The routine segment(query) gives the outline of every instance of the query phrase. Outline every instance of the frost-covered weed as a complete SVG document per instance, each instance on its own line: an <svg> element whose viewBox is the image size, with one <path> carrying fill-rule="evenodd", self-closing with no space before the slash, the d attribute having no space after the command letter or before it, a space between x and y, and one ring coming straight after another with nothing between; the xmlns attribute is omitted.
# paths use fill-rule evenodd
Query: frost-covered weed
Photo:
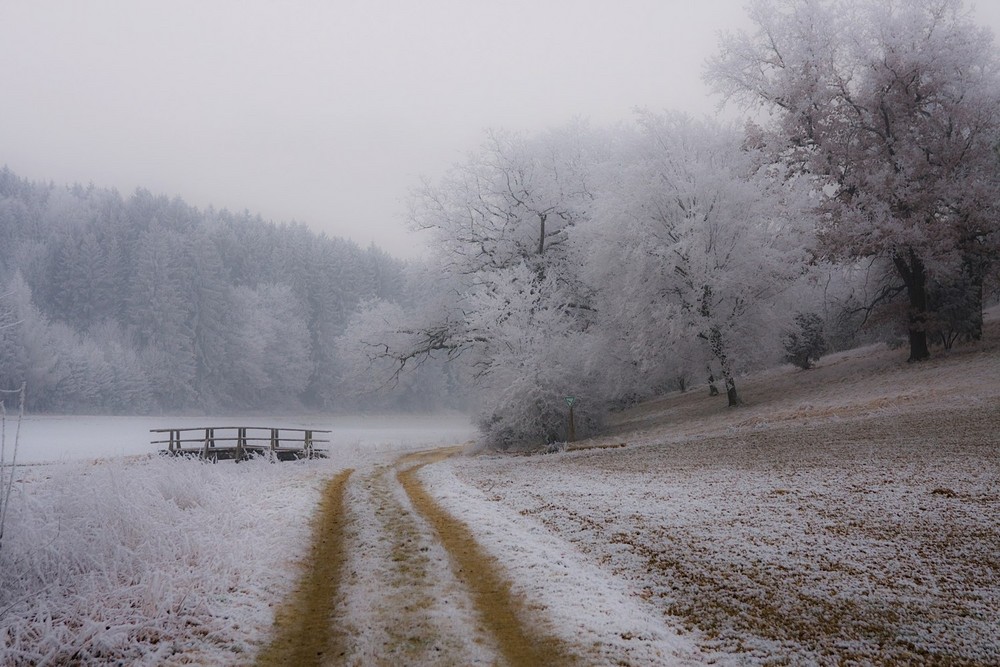
<svg viewBox="0 0 1000 667"><path fill-rule="evenodd" d="M168 664L198 656L215 664L229 662L252 651L271 623L270 601L294 580L294 568L285 567L308 537L307 520L317 493L316 480L331 464L309 462L275 465L262 461L233 464L206 465L196 461L151 459L32 467L20 473L8 518L8 532L0 556L0 664L56 664L125 661L131 664Z"/></svg>

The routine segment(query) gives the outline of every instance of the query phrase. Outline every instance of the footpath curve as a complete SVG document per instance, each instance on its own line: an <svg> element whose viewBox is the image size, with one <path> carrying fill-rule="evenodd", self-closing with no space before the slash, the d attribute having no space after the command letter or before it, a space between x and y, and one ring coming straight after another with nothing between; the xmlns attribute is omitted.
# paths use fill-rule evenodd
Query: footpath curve
<svg viewBox="0 0 1000 667"><path fill-rule="evenodd" d="M540 665L558 666L574 664L577 662L560 640L540 632L537 625L528 625L527 601L512 593L510 580L505 576L499 563L480 546L467 526L444 510L430 495L416 475L422 467L456 454L460 448L446 448L406 456L399 459L397 478L416 509L434 529L437 537L451 557L454 574L469 590L475 608L483 623L496 640L498 648L506 662L513 667Z"/></svg>
<svg viewBox="0 0 1000 667"><path fill-rule="evenodd" d="M516 594L500 563L483 549L467 526L443 509L423 485L418 474L423 467L459 453L461 447L448 447L400 456L391 466L381 465L360 473L345 469L325 485L313 524L312 545L299 583L276 615L272 641L259 654L256 664L261 667L330 665L463 664L470 660L469 646L476 646L474 662L518 667L533 665L569 666L580 662L563 642L544 631L542 619L532 617L531 602ZM449 605L449 612L461 616L442 628L432 607L441 601L427 600L443 578L451 581L469 601L464 605ZM436 566L428 562L429 548L442 554ZM358 578L368 577L367 585L359 587ZM453 637L457 627L465 636Z"/></svg>

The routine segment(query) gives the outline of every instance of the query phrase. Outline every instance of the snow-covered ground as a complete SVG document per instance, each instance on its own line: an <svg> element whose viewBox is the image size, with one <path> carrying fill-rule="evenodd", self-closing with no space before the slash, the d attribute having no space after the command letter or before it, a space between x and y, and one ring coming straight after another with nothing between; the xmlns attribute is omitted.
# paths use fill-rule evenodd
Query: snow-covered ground
<svg viewBox="0 0 1000 667"><path fill-rule="evenodd" d="M120 664L151 665L194 664L246 664L269 636L275 607L285 599L300 571L294 566L308 551L309 525L323 480L348 467L369 467L402 451L470 440L474 432L466 419L454 416L416 418L253 419L254 423L334 429L330 460L272 464L263 461L208 463L155 456L148 428L228 422L222 418L28 417L21 432L19 462L58 461L17 467L0 554L0 665ZM15 425L7 423L7 456L10 462Z"/></svg>
<svg viewBox="0 0 1000 667"><path fill-rule="evenodd" d="M576 654L595 664L1000 664L1000 331L992 325L988 342L914 365L904 363L904 353L877 346L829 356L813 371L776 368L739 383L746 406L735 410L701 390L668 396L618 415L613 432L578 449L539 456L466 455L425 466L418 474L440 504L464 521L515 582L514 588ZM447 571L447 555L394 483L391 463L401 451L470 439L470 427L429 417L422 428L395 423L376 436L335 434L333 459L272 465L263 462L206 464L148 456L106 457L139 452L85 447L87 427L68 418L50 420L81 456L44 455L61 463L19 467L0 556L0 664L246 664L268 637L275 608L291 590L308 537L321 482L347 466L356 469L348 493L350 555L341 620L356 636L352 655L381 661L380 650L406 642L407 608L414 608L439 640L420 649L488 663L495 653L469 616L470 602ZM114 444L126 422L96 419L92 430ZM396 553L405 543L426 558L404 563ZM161 423L135 423L135 436L148 443L147 430ZM29 429L21 433L25 452L41 437ZM419 571L417 588L405 575Z"/></svg>
<svg viewBox="0 0 1000 667"><path fill-rule="evenodd" d="M150 444L152 440L164 438L163 434L151 434L149 429L217 426L251 426L305 428L331 430L329 447L332 454L360 447L370 450L409 448L428 444L464 442L474 437L474 431L467 417L455 414L433 415L335 416L312 415L243 416L74 416L26 415L21 426L18 463L53 462L151 454L164 446ZM7 414L7 446L12 443L17 417ZM11 453L8 448L6 462L10 463Z"/></svg>
<svg viewBox="0 0 1000 667"><path fill-rule="evenodd" d="M747 406L733 410L701 390L669 396L620 415L618 433L583 444L593 448L529 457L486 455L449 460L422 472L439 501L474 527L479 539L511 570L525 596L547 606L575 645L605 645L608 662L672 665L683 659L732 664L1000 664L1000 358L994 329L993 342L916 365L905 364L903 354L879 346L831 356L812 371L777 368L740 384Z"/></svg>

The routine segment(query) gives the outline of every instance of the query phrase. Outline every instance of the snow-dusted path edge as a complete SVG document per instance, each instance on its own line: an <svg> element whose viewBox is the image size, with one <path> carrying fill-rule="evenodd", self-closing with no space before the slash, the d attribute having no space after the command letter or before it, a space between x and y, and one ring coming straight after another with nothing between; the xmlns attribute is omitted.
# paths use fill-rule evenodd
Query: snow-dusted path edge
<svg viewBox="0 0 1000 667"><path fill-rule="evenodd" d="M508 568L526 596L543 604L575 644L595 643L608 661L669 665L687 661L728 664L1000 664L1000 385L1000 348L992 341L912 366L882 346L825 357L813 372L776 368L741 384L748 405L733 411L701 390L664 397L622 414L618 432L584 443L592 449L531 456L485 454L455 458L427 467L422 477L440 503L469 524L478 539Z"/></svg>
<svg viewBox="0 0 1000 667"><path fill-rule="evenodd" d="M530 601L530 606L550 621L557 635L592 664L679 665L699 663L700 652L692 638L666 622L656 609L644 603L626 583L594 565L571 544L550 532L533 519L511 512L484 492L460 481L455 475L451 460L426 466L418 475L433 497L448 511L471 527L480 543L502 563L514 584L513 591Z"/></svg>

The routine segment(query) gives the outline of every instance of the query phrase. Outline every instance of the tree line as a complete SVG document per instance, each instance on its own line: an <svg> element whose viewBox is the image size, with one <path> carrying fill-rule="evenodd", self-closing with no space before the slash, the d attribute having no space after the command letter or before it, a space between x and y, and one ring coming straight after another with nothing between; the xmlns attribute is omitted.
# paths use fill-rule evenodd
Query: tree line
<svg viewBox="0 0 1000 667"><path fill-rule="evenodd" d="M139 190L127 198L104 188L31 183L4 167L0 179L0 387L28 386L28 408L36 411L109 413L311 407L329 409L432 407L442 394L365 395L356 385L346 382L336 342L358 305L372 299L390 303L407 299L407 266L376 247L362 249L350 241L318 235L299 224L273 224L255 216L212 210L201 211L181 201Z"/></svg>
<svg viewBox="0 0 1000 667"><path fill-rule="evenodd" d="M701 385L739 406L741 374L785 360L807 368L822 352L879 340L906 347L911 362L983 334L982 308L997 295L1000 236L1000 65L990 32L974 24L961 0L758 0L749 6L753 30L724 36L704 75L723 100L750 112L742 125L647 111L613 127L593 127L580 121L532 135L496 130L437 182L425 182L412 191L408 218L415 231L433 239L427 261L401 263L379 250L312 233L302 225L269 223L248 214L203 210L140 190L127 198L109 190L28 183L5 168L0 176L0 384L15 387L27 380L31 410L103 412L312 406L330 409L437 407L459 399L473 402L486 441L500 447L565 439L567 397L574 397L578 436L600 429L607 412L669 390Z"/></svg>
<svg viewBox="0 0 1000 667"><path fill-rule="evenodd" d="M434 261L414 302L365 305L344 333L356 367L399 378L425 360L457 361L478 391L478 421L489 443L500 447L565 439L567 395L576 397L577 434L598 429L608 410L670 389L705 383L738 406L740 373L788 358L805 367L826 346L836 349L868 340L902 340L914 362L928 358L934 345L981 338L983 306L996 289L1000 226L1000 66L991 33L973 23L962 1L762 0L749 5L754 30L722 36L718 55L707 64L705 78L724 99L752 113L741 128L671 113L640 113L634 123L599 129L580 123L534 135L490 131L481 147L436 183L426 183L412 194L410 223L433 237Z"/></svg>

